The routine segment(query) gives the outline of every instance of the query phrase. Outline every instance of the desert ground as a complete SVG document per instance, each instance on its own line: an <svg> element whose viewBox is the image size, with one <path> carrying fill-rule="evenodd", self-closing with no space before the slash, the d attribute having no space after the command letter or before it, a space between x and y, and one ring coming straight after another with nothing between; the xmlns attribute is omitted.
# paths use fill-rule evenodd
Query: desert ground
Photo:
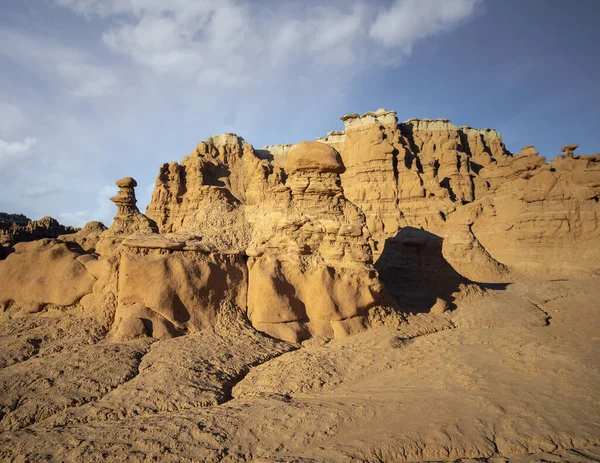
<svg viewBox="0 0 600 463"><path fill-rule="evenodd" d="M160 341L136 340L114 345L101 340L102 327L92 316L80 311L54 311L4 322L2 326L2 421L1 454L4 461L299 461L439 461L477 459L497 461L598 461L600 457L600 317L598 313L600 286L597 280L512 284L468 297L453 311L442 315L418 314L337 341L309 340L300 345L274 341L236 319L196 334Z"/></svg>

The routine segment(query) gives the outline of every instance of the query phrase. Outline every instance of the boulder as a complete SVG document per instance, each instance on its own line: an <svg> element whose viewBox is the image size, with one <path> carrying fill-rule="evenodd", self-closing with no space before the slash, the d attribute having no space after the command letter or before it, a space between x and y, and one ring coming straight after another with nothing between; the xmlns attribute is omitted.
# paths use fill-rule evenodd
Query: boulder
<svg viewBox="0 0 600 463"><path fill-rule="evenodd" d="M40 310L46 305L70 306L76 303L86 294L91 293L95 279L86 269L85 265L80 261L81 253L76 249L72 249L68 244L50 239L42 239L35 241L16 244L14 252L0 262L0 305L6 310L10 304L14 303L24 312L35 312Z"/></svg>
<svg viewBox="0 0 600 463"><path fill-rule="evenodd" d="M339 153L333 148L326 144L317 142L303 141L292 147L287 157L285 165L285 171L290 174L300 171L329 172L340 174L344 172L345 168Z"/></svg>

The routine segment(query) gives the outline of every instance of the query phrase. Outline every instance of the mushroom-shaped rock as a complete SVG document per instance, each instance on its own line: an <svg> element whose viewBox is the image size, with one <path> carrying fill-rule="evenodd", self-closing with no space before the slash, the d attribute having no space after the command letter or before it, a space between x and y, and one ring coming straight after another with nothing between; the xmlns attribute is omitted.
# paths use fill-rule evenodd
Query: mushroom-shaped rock
<svg viewBox="0 0 600 463"><path fill-rule="evenodd" d="M539 155L539 152L535 149L534 145L529 145L521 148L521 155L533 156L535 157Z"/></svg>
<svg viewBox="0 0 600 463"><path fill-rule="evenodd" d="M343 173L345 168L340 155L334 148L324 143L318 142L305 141L297 144L289 151L285 166L285 170L289 174L300 171Z"/></svg>
<svg viewBox="0 0 600 463"><path fill-rule="evenodd" d="M131 177L124 177L116 182L116 185L120 188L134 188L138 185L137 184L136 180Z"/></svg>
<svg viewBox="0 0 600 463"><path fill-rule="evenodd" d="M570 144L563 146L562 149L561 149L565 156L569 157L573 157L574 153L574 151L580 146L577 144Z"/></svg>
<svg viewBox="0 0 600 463"><path fill-rule="evenodd" d="M117 216L125 216L140 213L136 205L137 201L135 196L135 192L134 188L137 186L137 182L131 177L126 177L117 181L116 184L119 188L119 192L116 196L109 198L118 206L118 211Z"/></svg>
<svg viewBox="0 0 600 463"><path fill-rule="evenodd" d="M102 233L99 239L95 245L95 251L100 254L109 254L128 236L135 232L148 233L158 233L158 228L155 222L140 212L136 205L135 188L138 184L132 177L126 177L117 181L116 184L119 188L119 192L114 196L109 199L117 205L117 213L110 228Z"/></svg>

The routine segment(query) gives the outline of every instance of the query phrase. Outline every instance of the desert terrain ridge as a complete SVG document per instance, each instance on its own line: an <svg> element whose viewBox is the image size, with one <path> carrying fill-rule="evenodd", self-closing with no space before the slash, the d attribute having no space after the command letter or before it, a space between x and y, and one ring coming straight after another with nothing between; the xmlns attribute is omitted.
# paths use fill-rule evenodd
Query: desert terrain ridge
<svg viewBox="0 0 600 463"><path fill-rule="evenodd" d="M380 110L341 117L346 128L311 142L255 148L235 134L214 135L181 161L161 165L151 201L144 215L138 210L133 177L118 180L117 213L109 229L95 221L76 231L48 218L36 222L19 215L0 215L0 460L5 461L370 462L433 461L600 462L600 155L579 155L571 144L548 163L531 145L512 155L496 130L457 126L445 119L412 119L398 124L395 111Z"/></svg>

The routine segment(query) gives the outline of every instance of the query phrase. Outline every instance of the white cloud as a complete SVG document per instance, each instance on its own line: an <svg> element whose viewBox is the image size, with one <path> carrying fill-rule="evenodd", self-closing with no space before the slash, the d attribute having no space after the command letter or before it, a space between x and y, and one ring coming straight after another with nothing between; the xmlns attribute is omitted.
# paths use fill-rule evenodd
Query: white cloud
<svg viewBox="0 0 600 463"><path fill-rule="evenodd" d="M481 4L483 0L396 0L389 10L380 12L370 29L369 33L370 37L389 47L398 47L406 54L410 54L416 41L448 29L454 26L459 22L472 15L477 7Z"/></svg>
<svg viewBox="0 0 600 463"><path fill-rule="evenodd" d="M87 16L99 15L113 22L103 35L103 42L115 53L129 57L133 62L162 74L191 78L202 85L242 86L262 81L267 74L284 72L290 68L301 73L309 69L314 76L331 69L350 69L356 72L371 65L380 45L397 49L398 53L408 55L416 41L449 28L471 15L483 0L398 0L388 9L359 1L349 2L330 2L330 6L317 6L307 3L304 7L224 0L187 1L177 0L166 2L155 0L55 0L61 5ZM397 65L401 60L396 56L387 60L388 65Z"/></svg>
<svg viewBox="0 0 600 463"><path fill-rule="evenodd" d="M22 141L10 142L0 139L0 168L3 168L15 162L21 162L27 159L33 154L35 146L37 145L37 140L34 138L27 138Z"/></svg>

